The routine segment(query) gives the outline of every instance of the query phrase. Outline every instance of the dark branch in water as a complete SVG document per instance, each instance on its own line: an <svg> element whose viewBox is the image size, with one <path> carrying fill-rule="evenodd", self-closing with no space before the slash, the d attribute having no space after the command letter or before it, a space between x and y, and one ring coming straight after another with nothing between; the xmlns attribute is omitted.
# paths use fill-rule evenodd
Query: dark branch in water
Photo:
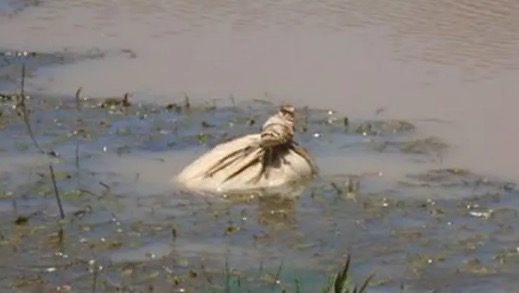
<svg viewBox="0 0 519 293"><path fill-rule="evenodd" d="M309 110L308 106L305 106L304 110L305 116L304 121L303 132L307 132L308 131L309 119Z"/></svg>
<svg viewBox="0 0 519 293"><path fill-rule="evenodd" d="M335 191L336 191L337 195L339 195L343 194L343 192L341 188L339 188L337 184L333 182L330 183L330 184Z"/></svg>
<svg viewBox="0 0 519 293"><path fill-rule="evenodd" d="M76 92L75 95L75 99L76 109L78 112L81 111L81 101L80 96L82 89L82 87L79 87Z"/></svg>
<svg viewBox="0 0 519 293"><path fill-rule="evenodd" d="M21 108L21 115L25 125L28 131L28 133L34 145L41 154L47 154L40 146L35 138L29 118L29 114L25 102L25 88L24 90L25 82L26 69L25 64L22 64L21 83L20 96L17 102L17 108ZM64 214L62 205L59 193L56 182L54 171L51 163L49 163L49 168L53 185L58 206L60 213L61 219L64 219ZM53 152L49 152L49 154L56 154Z"/></svg>
<svg viewBox="0 0 519 293"><path fill-rule="evenodd" d="M191 105L190 102L189 98L187 94L185 94L185 100L184 107L187 109L189 109Z"/></svg>
<svg viewBox="0 0 519 293"><path fill-rule="evenodd" d="M79 184L80 172L80 168L79 151L79 139L76 140L75 153L75 160L76 174L78 182Z"/></svg>
<svg viewBox="0 0 519 293"><path fill-rule="evenodd" d="M132 104L129 101L129 93L125 93L123 97L123 101L122 105L126 107L130 106Z"/></svg>
<svg viewBox="0 0 519 293"><path fill-rule="evenodd" d="M230 283L231 279L231 273L229 265L228 255L226 255L225 262L225 292L227 293L231 293L231 287Z"/></svg>
<svg viewBox="0 0 519 293"><path fill-rule="evenodd" d="M79 136L79 132L77 128L76 131L76 136L75 155L75 159L76 175L77 183L79 186L80 180L80 169L79 150L80 140L78 134ZM78 111L78 115L82 110L82 106L80 96L83 87L79 87L76 92L75 95L75 100L76 110ZM80 118L78 116L78 123Z"/></svg>
<svg viewBox="0 0 519 293"><path fill-rule="evenodd" d="M20 94L23 99L25 96L24 88L25 86L25 80L26 70L25 63L22 64L21 83Z"/></svg>
<svg viewBox="0 0 519 293"><path fill-rule="evenodd" d="M343 121L344 127L345 127L345 131L347 131L349 127L349 121L348 117L345 117Z"/></svg>
<svg viewBox="0 0 519 293"><path fill-rule="evenodd" d="M273 285L272 286L271 292L274 292L275 290L276 285L278 284L281 273L281 272L283 269L283 261L282 261L279 266L275 276Z"/></svg>
<svg viewBox="0 0 519 293"><path fill-rule="evenodd" d="M94 293L96 292L97 284L97 277L98 273L97 266L94 266L93 273L93 274L92 291L90 292Z"/></svg>
<svg viewBox="0 0 519 293"><path fill-rule="evenodd" d="M62 219L66 218L65 217L62 205L60 196L55 177L55 175L52 164L49 164L49 168L53 185L60 213L61 220Z"/></svg>
<svg viewBox="0 0 519 293"><path fill-rule="evenodd" d="M112 189L111 188L110 186L105 183L101 181L99 181L99 184L108 190Z"/></svg>
<svg viewBox="0 0 519 293"><path fill-rule="evenodd" d="M209 275L207 271L203 262L201 264L201 270L208 283L214 288L214 282L213 280Z"/></svg>
<svg viewBox="0 0 519 293"><path fill-rule="evenodd" d="M96 255L93 249L93 246L91 246L91 252L93 257L93 261L94 261L92 270L93 276L91 292L94 293L96 292L97 288L98 271L98 267L96 259Z"/></svg>
<svg viewBox="0 0 519 293"><path fill-rule="evenodd" d="M25 64L22 65L21 86L20 95L18 98L17 104L17 108L20 108L22 112L21 111L22 118L27 129L30 137L34 145L40 153L45 154L45 152L40 146L35 138L29 118L29 114L25 103L25 94L24 90L25 80L26 71L25 68Z"/></svg>
<svg viewBox="0 0 519 293"><path fill-rule="evenodd" d="M171 230L172 240L174 242L176 241L177 237L177 232L176 228L173 227Z"/></svg>

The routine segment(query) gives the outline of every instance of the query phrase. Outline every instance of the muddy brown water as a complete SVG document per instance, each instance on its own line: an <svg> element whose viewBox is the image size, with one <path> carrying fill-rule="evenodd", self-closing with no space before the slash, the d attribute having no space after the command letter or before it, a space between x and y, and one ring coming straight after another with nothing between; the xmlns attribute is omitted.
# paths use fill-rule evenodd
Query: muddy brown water
<svg viewBox="0 0 519 293"><path fill-rule="evenodd" d="M516 133L519 53L519 4L513 1L466 0L416 1L239 1L65 1L50 0L31 3L10 1L0 13L0 39L4 50L26 50L66 57L33 64L26 89L37 96L70 98L80 85L85 96L115 96L130 91L133 101L151 105L121 113L85 109L93 139L81 141L81 181L76 179L74 156L75 141L64 139L76 114L73 105L60 109L29 103L42 111L35 132L42 143L62 153L58 182L64 194L68 221L64 226L65 241L61 241L54 220L57 212L47 174L48 159L36 154L10 104L3 104L0 120L0 177L2 181L2 289L20 293L42 287L49 291L66 284L83 292L92 285L91 259L96 259L105 268L99 274L98 291L109 291L115 287L139 290L152 283L158 291L178 290L201 283L205 278L189 278L176 285L172 275L189 275L189 269L200 273L201 261L219 278L227 254L233 267L247 275L258 274L260 259L268 272L275 272L282 259L285 266L283 285L299 276L310 293L326 274L338 268L345 252L353 252L356 278L374 272L378 275L372 292L423 292L428 289L449 292L516 292L517 250L517 173L519 140ZM231 93L237 103L257 98L335 111L338 120L347 115L355 126L370 121L407 120L417 128L395 134L367 135L316 121L302 139L323 166L323 179L307 189L296 203L270 202L247 204L214 203L172 190L167 180L227 131L237 136L257 129L253 127L228 128L233 115L260 120L268 112L261 107L229 109ZM218 99L215 113L185 116L154 110L159 105L181 101L186 92L194 105ZM16 65L1 68L6 90L17 88ZM347 175L360 176L359 191L352 193L344 192ZM25 225L13 225L13 220L37 212ZM201 130L211 134L206 142L199 142ZM326 111L309 116L327 121ZM222 127L200 128L202 120ZM172 226L179 233L175 244L171 242ZM421 145L408 142L433 137ZM111 126L97 126L103 119Z"/></svg>
<svg viewBox="0 0 519 293"><path fill-rule="evenodd" d="M369 116L378 108L384 108L386 116L419 119L439 119L449 122L449 126L431 124L428 130L442 136L456 147L446 162L515 179L519 142L514 135L517 103L516 94L519 33L517 27L519 8L515 1L392 1L391 5L383 1L325 1L317 3L306 1L267 1L262 3L225 1L154 1L144 4L137 1L126 1L122 4L91 0L71 3L49 0L37 6L28 6L15 17L0 19L2 45L7 48L46 51L102 49L106 51L126 49L134 53L44 70L32 83L35 89L68 94L83 85L86 92L95 95L111 95L124 91L139 93L144 100L165 100L186 92L202 100L208 97L226 97L231 93L240 98L260 97L267 93L274 98L312 106L322 106L360 117Z"/></svg>

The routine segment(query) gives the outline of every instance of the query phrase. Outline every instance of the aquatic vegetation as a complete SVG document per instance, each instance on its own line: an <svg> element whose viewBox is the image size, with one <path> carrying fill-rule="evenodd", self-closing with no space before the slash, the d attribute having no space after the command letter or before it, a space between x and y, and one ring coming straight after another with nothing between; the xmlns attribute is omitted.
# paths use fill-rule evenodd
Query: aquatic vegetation
<svg viewBox="0 0 519 293"><path fill-rule="evenodd" d="M323 290L323 292L338 293L363 293L367 292L367 287L369 283L373 276L373 274L369 277L359 286L356 285L350 288L350 278L349 273L350 263L351 259L349 255L348 256L344 266L342 270L335 275L332 281L328 287Z"/></svg>
<svg viewBox="0 0 519 293"><path fill-rule="evenodd" d="M495 286L512 286L519 263L516 249L519 234L516 185L456 167L428 168L389 180L379 171L357 173L350 168L331 174L324 172L315 181L299 190L284 190L269 199L240 194L219 198L202 197L164 184L183 159L191 159L223 142L255 132L278 108L267 100L247 101L228 99L198 103L183 95L163 105L141 103L138 96L85 97L80 90L65 97L55 97L34 93L21 93L19 89L0 102L0 254L2 258L0 290L34 291L121 292L338 292L388 291L421 292L429 290L456 290L483 278ZM294 127L294 138L318 159L331 154L333 164L341 164L341 157L349 158L392 155L403 161L413 158L428 158L437 152L449 150L447 145L416 130L419 124L396 120L365 120L324 109L296 107L295 114L299 118ZM368 276L375 271L375 277L357 281L356 276ZM355 264L348 260L350 252L354 256ZM298 195L287 198L289 191Z"/></svg>

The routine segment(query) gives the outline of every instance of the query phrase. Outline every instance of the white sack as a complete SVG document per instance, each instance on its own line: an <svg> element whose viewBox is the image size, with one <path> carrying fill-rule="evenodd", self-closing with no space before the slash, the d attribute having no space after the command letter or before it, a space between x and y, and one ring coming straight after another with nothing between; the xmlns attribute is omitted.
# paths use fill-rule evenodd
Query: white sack
<svg viewBox="0 0 519 293"><path fill-rule="evenodd" d="M177 177L172 180L190 189L203 192L216 193L232 193L266 189L274 189L297 184L310 179L318 173L318 167L306 150L293 141L294 119L293 107L283 106L276 114L270 117L264 125L260 134L250 134L218 145L184 168Z"/></svg>

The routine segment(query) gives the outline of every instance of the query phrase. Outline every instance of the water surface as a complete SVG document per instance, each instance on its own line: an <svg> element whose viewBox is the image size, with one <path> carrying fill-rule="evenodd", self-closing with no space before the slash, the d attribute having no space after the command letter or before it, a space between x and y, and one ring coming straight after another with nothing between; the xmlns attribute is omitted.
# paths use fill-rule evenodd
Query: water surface
<svg viewBox="0 0 519 293"><path fill-rule="evenodd" d="M434 289L452 292L516 292L517 248L517 173L519 140L515 134L519 56L519 3L504 0L372 1L147 1L49 0L45 1L10 1L0 7L0 36L3 52L17 50L39 53L28 62L27 91L36 98L30 101L38 141L62 154L58 159L37 155L9 101L2 104L0 120L0 169L3 225L1 232L5 277L2 289L30 290L34 284L49 289L71 283L80 290L91 290L90 259L96 259L104 268L99 286L104 290L152 284L168 293L175 275L187 275L204 263L218 277L225 266L225 255L229 255L233 267L247 275L258 273L261 260L268 272L275 272L282 258L286 261L285 285L297 276L312 282L339 268L346 252L354 252L356 276L377 272L375 292L395 292L403 283L408 293ZM185 164L222 138L226 132L236 135L257 131L257 124L249 128L242 122L253 117L259 124L272 108L256 105L250 108L246 102L256 98L326 110L313 112L310 131L297 136L316 156L323 170L323 179L305 191L297 202L214 203L177 191L165 182ZM83 86L83 96L119 96L129 91L134 105L128 110L86 109L77 114L72 97L78 87ZM48 161L55 163L69 221L64 226L66 240L59 241L57 212L48 175ZM20 63L10 57L0 62L0 92L17 90ZM171 102L182 104L186 93L195 106L216 100L217 110L188 115L160 108ZM415 125L413 130L364 134L356 127L403 119ZM80 141L80 167L76 165L74 127L77 117L83 117L89 136ZM359 190L348 194L349 175L359 179ZM179 290L201 282L188 278L175 288ZM26 226L12 223L34 213ZM345 115L353 122L349 130L341 124ZM201 126L202 120L217 126L206 129ZM172 245L172 227L179 233ZM28 270L37 259L38 270ZM235 102L244 104L233 108L230 94Z"/></svg>
<svg viewBox="0 0 519 293"><path fill-rule="evenodd" d="M128 91L138 94L139 98L148 101L164 101L186 93L202 100L211 97L226 97L232 93L239 99L263 96L309 106L323 105L357 117L371 116L376 109L385 108L385 116L415 119L435 118L451 122L448 127L432 124L427 130L444 138L457 147L451 151L445 164L466 166L487 173L497 173L515 180L515 167L519 162L514 152L519 146L519 140L512 136L517 120L515 113L519 39L518 25L519 5L512 1L467 0L417 1L322 1L318 3L306 1L244 1L149 1L144 4L137 1L111 2L88 0L69 2L49 0L23 10L14 17L0 19L0 35L6 48L43 51L84 50L95 48L107 51L126 50L126 54L43 70L31 83L37 89L69 95L79 86L84 86L86 94L107 95Z"/></svg>

